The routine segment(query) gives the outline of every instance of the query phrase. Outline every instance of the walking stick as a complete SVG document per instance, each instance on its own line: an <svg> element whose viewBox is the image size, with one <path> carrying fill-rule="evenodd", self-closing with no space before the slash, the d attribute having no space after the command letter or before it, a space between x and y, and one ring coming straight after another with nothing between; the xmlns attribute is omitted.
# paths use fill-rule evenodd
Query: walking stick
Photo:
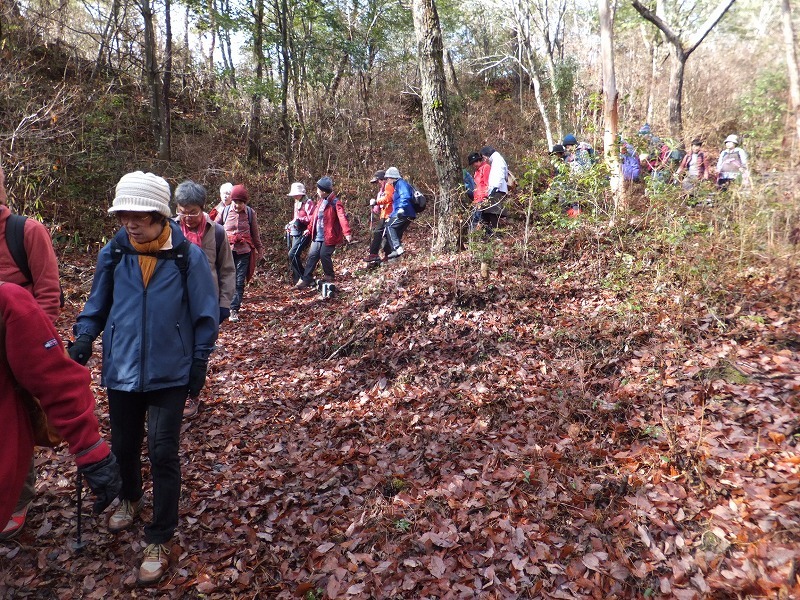
<svg viewBox="0 0 800 600"><path fill-rule="evenodd" d="M83 487L82 476L79 471L77 474L76 486L77 498L77 523L76 538L72 546L73 551L80 554L86 545L86 542L82 540L82 503Z"/></svg>

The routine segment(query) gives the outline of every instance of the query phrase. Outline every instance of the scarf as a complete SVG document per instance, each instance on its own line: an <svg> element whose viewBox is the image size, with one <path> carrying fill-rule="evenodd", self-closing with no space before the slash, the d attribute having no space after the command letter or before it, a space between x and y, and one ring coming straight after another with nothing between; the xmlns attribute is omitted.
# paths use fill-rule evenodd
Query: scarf
<svg viewBox="0 0 800 600"><path fill-rule="evenodd" d="M153 241L141 244L136 242L129 237L129 240L134 249L139 253L139 264L142 274L144 286L146 288L157 264L157 259L155 255L166 243L169 239L171 235L171 229L167 223L164 228L157 238Z"/></svg>
<svg viewBox="0 0 800 600"><path fill-rule="evenodd" d="M202 248L202 243L207 223L205 213L203 213L203 219L199 227L193 230L186 225L184 220L180 221L181 230L185 237L192 243Z"/></svg>

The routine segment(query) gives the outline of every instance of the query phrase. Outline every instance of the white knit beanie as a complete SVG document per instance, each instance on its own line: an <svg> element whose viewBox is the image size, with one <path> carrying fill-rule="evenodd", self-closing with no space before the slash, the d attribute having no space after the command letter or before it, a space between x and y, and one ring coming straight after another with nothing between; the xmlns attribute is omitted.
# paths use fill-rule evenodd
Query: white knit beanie
<svg viewBox="0 0 800 600"><path fill-rule="evenodd" d="M123 175L116 187L116 192L112 207L108 209L109 214L120 211L157 212L167 217L171 217L170 201L171 195L170 186L163 178L152 173L145 173L141 171L137 171Z"/></svg>

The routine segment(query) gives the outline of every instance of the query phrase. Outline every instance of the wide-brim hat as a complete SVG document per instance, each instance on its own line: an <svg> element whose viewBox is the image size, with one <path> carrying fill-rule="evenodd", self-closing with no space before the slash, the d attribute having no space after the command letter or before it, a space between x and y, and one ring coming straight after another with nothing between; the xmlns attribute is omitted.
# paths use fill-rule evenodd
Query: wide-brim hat
<svg viewBox="0 0 800 600"><path fill-rule="evenodd" d="M295 182L291 184L289 193L286 195L291 196L305 196L307 192L305 187L303 183L299 182Z"/></svg>
<svg viewBox="0 0 800 600"><path fill-rule="evenodd" d="M731 134L725 139L725 143L731 142L737 145L739 144L739 138L736 134Z"/></svg>
<svg viewBox="0 0 800 600"><path fill-rule="evenodd" d="M137 171L124 175L116 186L114 202L107 212L112 213L124 211L137 212L157 212L166 217L171 217L170 199L171 193L169 184L161 177L152 173L145 173L141 171Z"/></svg>

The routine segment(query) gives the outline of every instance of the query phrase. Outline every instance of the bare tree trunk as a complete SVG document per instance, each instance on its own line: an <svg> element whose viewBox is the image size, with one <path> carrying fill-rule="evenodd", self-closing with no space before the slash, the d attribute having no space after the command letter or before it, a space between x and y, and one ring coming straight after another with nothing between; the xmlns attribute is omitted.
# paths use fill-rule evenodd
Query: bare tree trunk
<svg viewBox="0 0 800 600"><path fill-rule="evenodd" d="M160 153L161 149L162 126L163 124L161 112L162 104L162 84L157 62L157 53L155 36L154 17L150 0L141 0L140 8L144 23L145 64L144 68L146 82L150 93L151 109L151 127L158 152Z"/></svg>
<svg viewBox="0 0 800 600"><path fill-rule="evenodd" d="M458 96L463 97L463 93L460 87L451 54L449 50L446 53L447 62L451 77L452 83L457 92Z"/></svg>
<svg viewBox="0 0 800 600"><path fill-rule="evenodd" d="M792 155L796 160L800 147L800 75L798 71L798 64L797 60L793 25L792 20L790 0L782 0L781 5L782 18L784 39L786 51L792 113L794 117L795 137L792 146Z"/></svg>
<svg viewBox="0 0 800 600"><path fill-rule="evenodd" d="M210 23L209 24L209 29L211 36L209 53L208 58L208 65L209 91L213 94L215 89L216 75L214 65L214 55L216 47L217 33L217 25L215 0L208 0L207 9ZM187 7L187 15L188 13L188 5ZM188 51L188 43L187 45L187 53Z"/></svg>
<svg viewBox="0 0 800 600"><path fill-rule="evenodd" d="M682 128L682 118L681 111L683 80L686 61L733 4L736 0L721 0L711 14L690 39L685 43L673 30L661 15L654 13L638 0L632 0L632 4L636 11L646 20L650 22L660 30L671 47L672 63L670 82L669 115L670 134L676 139L681 138Z"/></svg>
<svg viewBox="0 0 800 600"><path fill-rule="evenodd" d="M254 160L260 165L262 161L261 136L262 92L261 92L263 80L265 60L263 49L264 21L264 0L257 0L253 15L255 28L253 37L254 55L256 66L255 72L256 90L251 97L251 108L248 135L248 160Z"/></svg>
<svg viewBox="0 0 800 600"><path fill-rule="evenodd" d="M412 0L412 11L418 49L423 117L423 122L430 154L433 160L439 184L439 198L433 204L438 216L436 232L432 245L433 252L445 252L457 249L459 225L455 209L462 184L462 175L450 120L443 57L443 44L439 18L434 0Z"/></svg>
<svg viewBox="0 0 800 600"><path fill-rule="evenodd" d="M94 78L100 70L102 70L108 61L106 59L105 54L111 43L112 33L112 24L116 25L119 11L119 0L113 0L109 14L101 37L96 60L90 78ZM116 26L113 30L116 35Z"/></svg>
<svg viewBox="0 0 800 600"><path fill-rule="evenodd" d="M609 0L599 0L599 16L602 72L603 80L604 134L603 138L604 148L604 157L610 173L610 185L614 201L615 213L627 207L619 160L619 152L617 143L618 125L618 92L616 86L613 40L613 28L614 16L609 5Z"/></svg>
<svg viewBox="0 0 800 600"><path fill-rule="evenodd" d="M276 13L276 20L281 40L281 94L280 98L281 106L281 125L284 142L284 153L287 170L287 177L289 181L295 181L292 139L293 137L288 114L288 99L290 79L291 59L289 52L289 30L290 26L289 11L287 0L281 0L275 3Z"/></svg>
<svg viewBox="0 0 800 600"><path fill-rule="evenodd" d="M169 96L171 87L173 62L172 43L171 14L171 0L164 0L165 4L165 41L164 68L161 98L162 104L160 112L161 121L158 154L158 159L169 161L171 158L171 112Z"/></svg>

